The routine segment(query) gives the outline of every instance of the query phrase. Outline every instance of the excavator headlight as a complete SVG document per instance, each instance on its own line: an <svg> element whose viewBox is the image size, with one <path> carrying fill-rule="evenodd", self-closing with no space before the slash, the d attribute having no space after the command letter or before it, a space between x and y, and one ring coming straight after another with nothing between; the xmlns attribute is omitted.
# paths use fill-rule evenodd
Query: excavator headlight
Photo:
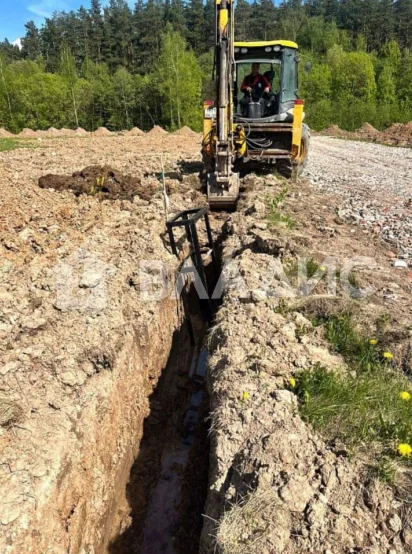
<svg viewBox="0 0 412 554"><path fill-rule="evenodd" d="M236 47L235 49L234 47L234 52L237 53L241 52L240 51L240 48Z"/></svg>
<svg viewBox="0 0 412 554"><path fill-rule="evenodd" d="M241 48L241 53L247 53L248 51L248 49L246 48Z"/></svg>
<svg viewBox="0 0 412 554"><path fill-rule="evenodd" d="M281 46L279 45L275 45L273 48L273 49L275 52L279 52L281 50Z"/></svg>
<svg viewBox="0 0 412 554"><path fill-rule="evenodd" d="M269 52L272 51L272 47L265 47L265 52Z"/></svg>

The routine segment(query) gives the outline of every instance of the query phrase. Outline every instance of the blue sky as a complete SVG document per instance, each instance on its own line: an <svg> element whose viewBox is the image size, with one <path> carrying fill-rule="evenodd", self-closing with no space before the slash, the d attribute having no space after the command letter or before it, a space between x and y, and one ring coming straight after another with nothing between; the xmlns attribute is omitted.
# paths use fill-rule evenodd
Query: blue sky
<svg viewBox="0 0 412 554"><path fill-rule="evenodd" d="M45 17L49 16L55 11L68 11L72 9L76 10L82 5L88 8L90 4L90 0L0 0L0 41L8 38L11 42L20 37L24 36L25 32L24 25L27 21L32 20L40 27ZM130 5L134 5L134 1L130 0ZM101 4L107 3L107 0Z"/></svg>

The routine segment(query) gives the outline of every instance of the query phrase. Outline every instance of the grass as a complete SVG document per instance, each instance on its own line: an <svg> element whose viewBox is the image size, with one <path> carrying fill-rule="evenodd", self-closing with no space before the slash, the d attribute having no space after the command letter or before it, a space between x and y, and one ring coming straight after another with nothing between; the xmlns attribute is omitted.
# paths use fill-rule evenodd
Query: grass
<svg viewBox="0 0 412 554"><path fill-rule="evenodd" d="M380 368L385 362L382 352L377 344L371 344L370 339L366 337L358 330L352 314L346 313L341 314L335 314L325 317L315 319L313 324L318 325L323 324L325 329L325 335L328 340L336 351L342 355L349 366L358 372L369 371Z"/></svg>
<svg viewBox="0 0 412 554"><path fill-rule="evenodd" d="M280 206L283 204L288 193L288 187L283 187L281 191L275 196L267 199L268 209L269 207L268 221L270 225L277 226L281 225L287 227L291 229L296 227L296 223L292 217L280 210Z"/></svg>
<svg viewBox="0 0 412 554"><path fill-rule="evenodd" d="M7 151L11 151L20 148L33 148L35 147L33 143L32 142L19 139L9 138L0 138L0 152Z"/></svg>
<svg viewBox="0 0 412 554"><path fill-rule="evenodd" d="M412 384L403 373L396 371L391 362L392 355L382 349L377 340L365 336L356 323L352 314L344 312L321 317L314 321L315 325L323 325L326 337L335 351L339 352L348 364L350 371L340 373L332 372L319 365L296 376L297 386L295 390L300 400L300 409L303 419L310 423L328 439L340 438L350 449L362 448L375 475L385 482L394 483L396 473L396 460L412 467L412 455L401 456L398 450L400 444L412 445Z"/></svg>
<svg viewBox="0 0 412 554"><path fill-rule="evenodd" d="M392 480L389 460L398 456L397 449L400 443L412 444L412 400L404 400L399 396L403 390L412 394L410 383L405 377L383 366L372 373L363 373L359 375L340 375L328 371L322 367L318 366L300 374L297 380L297 393L301 400L301 416L329 439L339 438L349 447L368 447L369 453L373 455L378 473L388 481ZM398 457L408 464L412 466L412 457Z"/></svg>

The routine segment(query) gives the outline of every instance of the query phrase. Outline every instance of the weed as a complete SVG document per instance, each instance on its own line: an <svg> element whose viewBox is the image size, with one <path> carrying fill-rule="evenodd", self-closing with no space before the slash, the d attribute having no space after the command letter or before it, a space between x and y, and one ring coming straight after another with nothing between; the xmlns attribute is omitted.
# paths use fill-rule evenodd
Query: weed
<svg viewBox="0 0 412 554"><path fill-rule="evenodd" d="M317 262L312 259L306 259L306 274L308 279L312 278L317 272L320 268L320 266ZM295 260L291 266L286 269L286 274L288 277L297 276L299 269L299 260Z"/></svg>
<svg viewBox="0 0 412 554"><path fill-rule="evenodd" d="M301 401L300 406L302 417L330 439L338 437L350 448L368 444L378 445L378 461L382 463L380 470L389 480L391 472L385 465L385 456L396 456L399 443L412 444L412 401L402 400L400 392L411 390L411 383L400 374L393 372L382 366L373 373L363 373L355 377L351 375L340 375L330 372L319 365L311 370L306 370L299 375L296 391ZM412 463L411 457L400 458L408 465Z"/></svg>
<svg viewBox="0 0 412 554"><path fill-rule="evenodd" d="M319 318L314 320L314 325L324 324L325 330L325 335L336 351L340 353L351 367L357 371L370 371L380 367L382 364L382 355L377 345L369 340L358 330L351 314L344 314L340 315L332 315L326 318Z"/></svg>
<svg viewBox="0 0 412 554"><path fill-rule="evenodd" d="M268 208L269 208L268 220L270 225L281 225L285 226L289 228L296 228L296 223L291 216L282 212L279 208L280 205L283 204L288 193L288 187L283 187L279 193L275 196L267 199Z"/></svg>

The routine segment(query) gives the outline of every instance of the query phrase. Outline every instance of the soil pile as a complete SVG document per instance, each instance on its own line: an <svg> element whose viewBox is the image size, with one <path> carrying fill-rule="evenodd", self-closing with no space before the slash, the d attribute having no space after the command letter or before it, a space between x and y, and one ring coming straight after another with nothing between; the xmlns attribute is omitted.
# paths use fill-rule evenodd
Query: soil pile
<svg viewBox="0 0 412 554"><path fill-rule="evenodd" d="M13 134L3 128L0 128L0 138L9 138L14 136Z"/></svg>
<svg viewBox="0 0 412 554"><path fill-rule="evenodd" d="M75 135L75 131L73 129L63 128L60 131L61 135L64 136L73 136Z"/></svg>
<svg viewBox="0 0 412 554"><path fill-rule="evenodd" d="M144 134L142 130L137 127L133 127L133 128L125 133L126 136L140 136Z"/></svg>
<svg viewBox="0 0 412 554"><path fill-rule="evenodd" d="M356 133L360 135L365 138L367 138L373 140L379 137L379 131L370 124L368 123L364 123L355 133L356 135Z"/></svg>
<svg viewBox="0 0 412 554"><path fill-rule="evenodd" d="M81 128L77 128L74 132L76 136L87 136L89 134L85 129Z"/></svg>
<svg viewBox="0 0 412 554"><path fill-rule="evenodd" d="M60 191L65 190L70 190L77 196L84 194L95 196L102 199L108 199L113 200L117 199L128 200L132 200L135 195L145 200L149 200L157 190L153 185L147 185L143 186L140 178L124 175L116 170L109 166L90 166L79 172L75 172L71 176L57 175L50 174L40 177L39 182L39 186L44 189L52 189Z"/></svg>
<svg viewBox="0 0 412 554"><path fill-rule="evenodd" d="M100 127L91 134L94 136L108 136L112 135L111 131L104 127Z"/></svg>
<svg viewBox="0 0 412 554"><path fill-rule="evenodd" d="M395 123L382 132L382 137L384 141L388 141L395 144L405 145L412 146L412 122L410 122L405 124Z"/></svg>
<svg viewBox="0 0 412 554"><path fill-rule="evenodd" d="M31 129L25 128L16 136L23 138L37 138L37 133Z"/></svg>
<svg viewBox="0 0 412 554"><path fill-rule="evenodd" d="M147 133L148 136L152 136L154 137L159 136L163 136L168 134L168 132L161 127L156 125Z"/></svg>
<svg viewBox="0 0 412 554"><path fill-rule="evenodd" d="M346 132L340 129L338 125L331 125L326 129L320 132L321 135L330 136L340 137L344 136Z"/></svg>
<svg viewBox="0 0 412 554"><path fill-rule="evenodd" d="M304 301L290 279L283 280L282 273L290 258L322 252L322 260L331 255L341 260L358 252L366 252L372 238L361 232L355 234L351 225L337 224L332 197L314 193L301 182L297 193L292 192L281 208L298 220L296 229L289 231L268 225L268 207L260 200L267 194L278 195L283 185L272 176L261 178L249 175L243 184L253 187L226 225L227 233L222 256L233 283L224 292L223 305L217 315L209 340L210 351L208 382L210 400L211 442L209 494L206 506L200 553L239 554L347 554L356 552L405 554L412 551L412 532L403 518L403 510L407 510L410 481L402 474L406 484L401 498L385 483L373 477L361 456L350 458L348 449L338 439L326 440L300 417L297 397L291 377L318 364L332 372L347 372L346 362L333 349L301 309ZM406 294L407 286L399 276L399 301L391 303L391 317L398 318L396 330L402 329L408 319L408 310L403 308L402 294ZM386 268L379 273L367 267L356 277L365 280L361 287L382 282L396 280L396 269L388 277ZM369 322L385 311L381 296L362 304L362 319ZM313 290L313 306L321 298L325 298L324 313L334 308L339 315L348 304L335 297L327 299L322 288ZM373 251L381 265L384 251L375 245Z"/></svg>
<svg viewBox="0 0 412 554"><path fill-rule="evenodd" d="M180 129L174 132L173 135L189 137L193 136L194 137L198 136L198 134L189 127L187 126L185 126Z"/></svg>

